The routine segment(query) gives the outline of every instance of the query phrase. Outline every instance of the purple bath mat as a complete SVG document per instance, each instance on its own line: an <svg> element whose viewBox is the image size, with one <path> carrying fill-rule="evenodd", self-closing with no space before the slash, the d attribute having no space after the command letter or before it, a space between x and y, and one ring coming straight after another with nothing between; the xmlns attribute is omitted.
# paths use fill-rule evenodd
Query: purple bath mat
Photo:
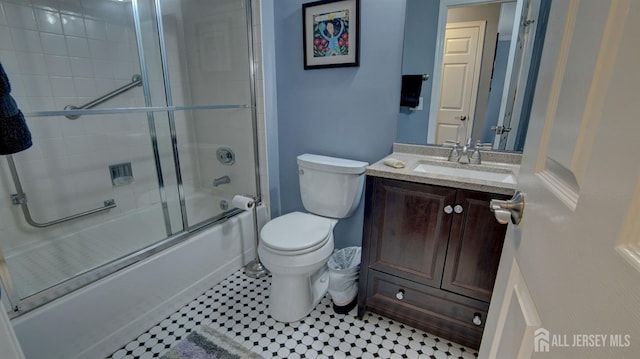
<svg viewBox="0 0 640 359"><path fill-rule="evenodd" d="M203 326L198 329L193 331L184 339L166 353L161 359L258 359L263 357L246 349L225 336L206 326Z"/></svg>

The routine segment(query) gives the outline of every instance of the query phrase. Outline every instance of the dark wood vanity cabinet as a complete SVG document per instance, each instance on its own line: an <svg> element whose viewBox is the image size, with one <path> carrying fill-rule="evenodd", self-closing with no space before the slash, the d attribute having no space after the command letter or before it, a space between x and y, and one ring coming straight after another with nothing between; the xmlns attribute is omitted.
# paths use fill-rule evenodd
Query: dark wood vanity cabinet
<svg viewBox="0 0 640 359"><path fill-rule="evenodd" d="M507 196L368 176L366 185L365 214L362 259L359 288L358 315L363 316L366 310L381 314L475 349L479 346L507 227L498 223L489 209L489 200L497 198L506 200Z"/></svg>

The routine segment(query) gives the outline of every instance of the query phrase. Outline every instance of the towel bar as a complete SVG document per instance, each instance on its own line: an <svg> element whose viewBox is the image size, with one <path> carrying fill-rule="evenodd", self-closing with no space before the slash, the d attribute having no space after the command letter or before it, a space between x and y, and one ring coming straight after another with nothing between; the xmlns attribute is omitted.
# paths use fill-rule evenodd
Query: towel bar
<svg viewBox="0 0 640 359"><path fill-rule="evenodd" d="M111 99L135 87L142 85L142 78L140 74L136 74L132 76L131 82L119 88L96 99L79 107L68 105L64 107L64 111L65 110L90 109ZM80 117L80 115L65 115L69 119L74 120Z"/></svg>

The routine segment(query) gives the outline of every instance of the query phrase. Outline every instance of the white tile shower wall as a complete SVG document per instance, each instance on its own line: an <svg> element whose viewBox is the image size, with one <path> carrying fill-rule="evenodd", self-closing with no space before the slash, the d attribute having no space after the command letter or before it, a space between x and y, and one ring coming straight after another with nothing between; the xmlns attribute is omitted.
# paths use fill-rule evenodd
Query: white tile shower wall
<svg viewBox="0 0 640 359"><path fill-rule="evenodd" d="M244 2L240 0L227 0L214 2L198 1L181 3L181 13L185 39L185 47L189 78L189 89L191 104L249 104L249 88L246 35L247 27L240 19L245 18ZM251 110L194 111L194 125L196 132L196 148L199 172L196 184L199 189L219 195L230 197L237 193L255 193L255 176L246 176L255 169L254 161L251 115ZM216 159L216 150L222 146L230 147L236 153L236 163L232 166L223 165ZM226 175L231 178L231 185L212 186L213 179Z"/></svg>
<svg viewBox="0 0 640 359"><path fill-rule="evenodd" d="M83 116L75 122L62 117L31 117L27 119L34 138L32 148L15 156L34 218L39 221L48 221L99 206L104 199L115 198L118 207L108 212L47 229L36 230L26 224L17 206L10 205L10 193L15 192L5 161L0 161L0 231L5 254L54 238L146 206L159 204L159 197L146 114ZM110 1L55 1L51 0L15 1L1 0L0 5L0 60L11 78L13 94L24 113L46 110L59 110L68 104L80 105L129 82L133 73L140 73L136 40L132 20L130 4ZM112 187L107 165L130 161L133 165L135 180L131 186ZM136 88L101 106L114 108L145 105L142 89ZM193 129L187 117L176 116L179 142L192 143ZM193 178L191 167L197 164L187 152L181 157L186 179ZM157 116L159 138L168 134L166 116ZM161 157L165 167L174 165L170 151Z"/></svg>
<svg viewBox="0 0 640 359"><path fill-rule="evenodd" d="M29 242L52 238L102 221L114 215L159 201L155 180L155 166L146 156L150 154L146 116L137 114L121 118L117 116L83 116L80 122L60 118L33 118L28 120L36 143L33 148L16 156L25 180L35 182L36 189L25 185L29 194L37 196L31 201L35 219L47 220L69 214L72 209L86 210L106 199L101 193L114 192L107 198L115 198L119 207L107 213L46 230L35 231L24 223L18 208L9 204L9 193L14 192L5 163L0 163L3 168L0 183L2 187L0 211L5 219L0 224L0 228L10 239L2 246L7 250L29 246ZM130 79L131 71L121 74L112 66L114 60L110 57L103 59L94 56L110 56L117 51L108 52L98 45L111 46L119 40L127 41L129 52L120 44L118 51L132 56L130 66L137 66L135 35L131 26L120 26L130 13L125 4L118 10L111 1L86 1L79 7L70 3L41 0L33 2L33 7L21 2L16 3L0 1L0 31L0 47L0 60L11 74L14 95L25 112L39 110L57 110L70 103L78 104L110 91ZM198 180L207 179L203 183L209 192L221 192L210 187L212 176L229 174L229 169L220 165L211 155L219 145L232 145L243 165L236 166L230 175L239 186L228 187L229 195L239 192L253 192L253 176L240 175L244 170L253 171L253 153L251 149L250 123L247 116L222 134L219 128L208 129L211 120L225 128L234 119L221 114L206 115L203 126L209 134L203 141L195 141L195 132L201 133L200 128L194 129L190 123L193 112L175 112L181 164L185 188L195 188ZM32 10L42 48L35 52L17 51L13 44L4 9L5 3L26 13ZM105 181L105 164L129 160L139 156L139 164L134 164L135 182L133 186L113 189ZM258 2L254 1L254 43L256 55L258 110L258 133L261 149L265 149L260 38ZM198 103L191 100L185 63L178 65L171 72L172 91L175 104ZM142 91L135 89L126 95L113 100L107 105L117 107L143 104ZM62 17L70 21L84 22L84 38L64 33ZM79 96L61 96L51 88L52 77L57 80L74 80L63 82L70 88L74 86ZM245 10L236 3L223 3L216 11L228 17L238 16ZM261 150L260 165L263 199L268 204L265 151ZM231 93L208 82L200 90L222 96ZM75 181L65 181L64 175L77 164L82 172ZM242 43L246 30L240 27L233 31L240 36L232 41ZM211 169L202 177L197 165L207 165ZM68 192L92 194L85 197L75 196L72 201ZM168 42L170 65L179 63L170 59L175 54ZM170 154L163 154L163 163L172 163ZM83 33L77 26L68 30L75 35ZM159 133L164 129L162 120L158 120ZM234 51L246 51L245 46L237 46ZM34 66L20 66L28 61L35 62ZM198 161L199 152L209 158ZM33 25L17 24L19 30ZM95 190L94 184L101 184L103 190ZM37 181L48 176L57 180ZM247 65L239 66L233 66L243 72ZM206 149L196 150L202 143ZM50 69L60 76L51 76ZM48 25L37 25L46 20Z"/></svg>
<svg viewBox="0 0 640 359"><path fill-rule="evenodd" d="M181 16L179 7L172 10L170 14L166 14L166 10L163 8L163 17L164 39L166 50L167 61L170 83L170 88L173 104L180 105L190 103L190 96L188 84L188 76L186 60L186 54L184 48L184 41L180 41L182 35L178 20ZM195 160L196 154L195 149L188 144L194 143L195 139L194 127L192 125L192 114L187 111L179 111L174 113L179 149L181 163L183 184L193 188L195 185L194 180L198 171ZM185 169L191 169L186 172Z"/></svg>

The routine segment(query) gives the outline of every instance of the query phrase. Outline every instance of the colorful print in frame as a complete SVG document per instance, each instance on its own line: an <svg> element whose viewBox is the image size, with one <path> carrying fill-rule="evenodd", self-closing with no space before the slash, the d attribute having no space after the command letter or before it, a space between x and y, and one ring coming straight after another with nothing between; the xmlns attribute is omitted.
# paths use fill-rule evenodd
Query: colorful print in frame
<svg viewBox="0 0 640 359"><path fill-rule="evenodd" d="M325 0L303 4L303 23L304 68L309 69L354 66L359 66L359 0Z"/></svg>

